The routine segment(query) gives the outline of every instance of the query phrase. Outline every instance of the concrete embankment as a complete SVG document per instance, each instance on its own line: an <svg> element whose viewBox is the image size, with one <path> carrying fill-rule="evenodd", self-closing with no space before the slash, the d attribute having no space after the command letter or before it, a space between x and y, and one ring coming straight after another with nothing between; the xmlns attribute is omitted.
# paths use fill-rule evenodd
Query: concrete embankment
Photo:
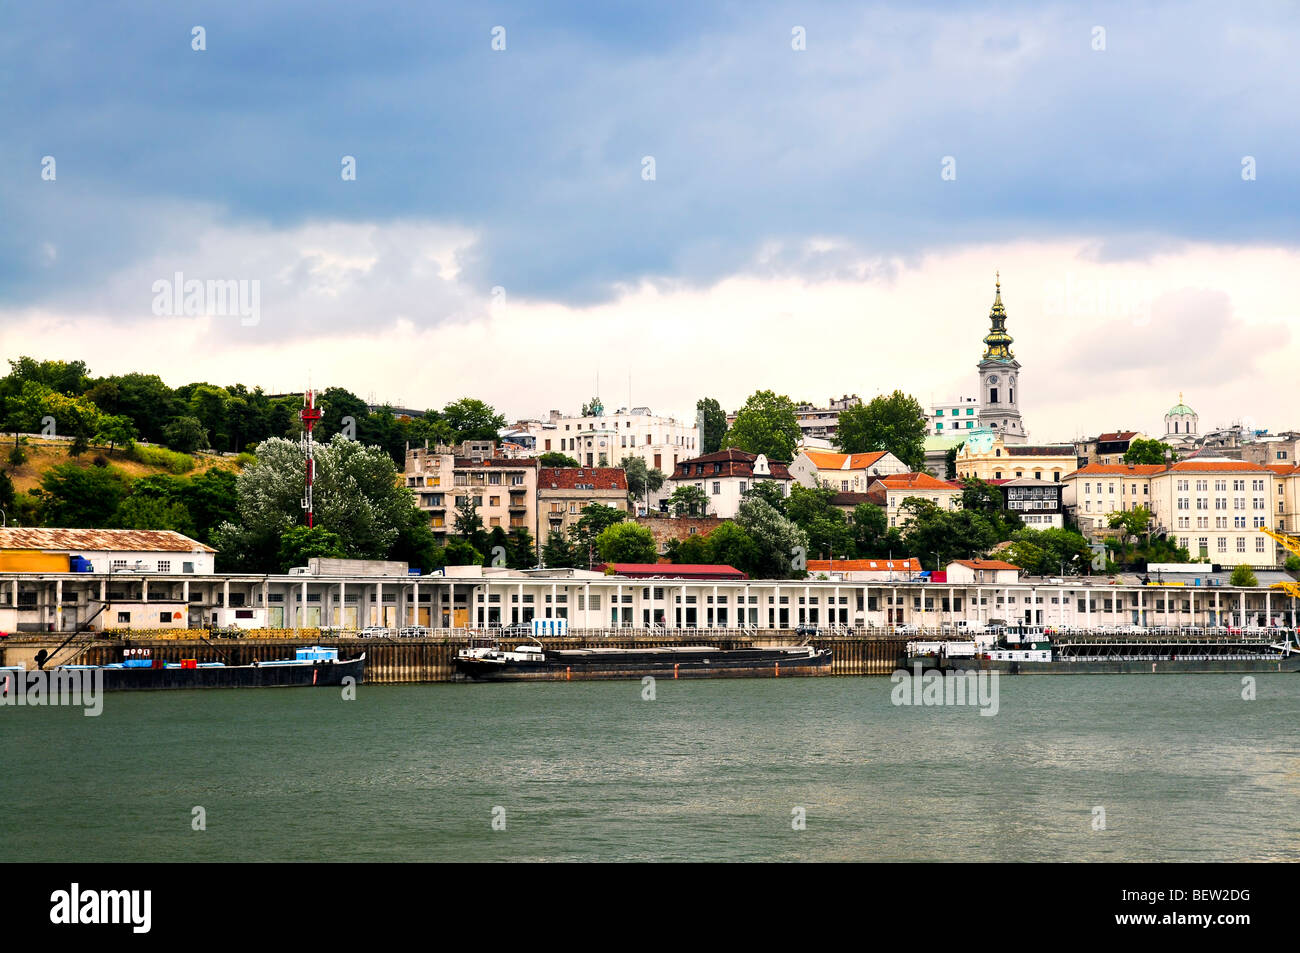
<svg viewBox="0 0 1300 953"><path fill-rule="evenodd" d="M185 659L241 665L261 661L291 657L295 648L314 644L339 648L342 658L367 653L366 681L373 683L411 683L451 681L454 675L453 660L457 651L470 643L469 632L450 638L355 638L321 637L261 639L255 637L205 640L164 639L130 639L130 649L147 649L149 657L175 663ZM814 639L812 644L833 651L832 675L884 675L896 670L905 639L853 636ZM797 645L805 641L791 633L787 638L765 632L761 641L743 637L710 637L706 634L694 638L650 637L603 637L589 639L579 636L540 639L546 649L593 648L642 648L658 646L711 645L726 649L750 647L756 645ZM122 640L79 641L59 654L58 661L69 664L105 664L122 661L127 643ZM4 665L24 665L29 669L35 668L34 656L42 648L51 653L61 640L28 639L4 644L1 650Z"/></svg>

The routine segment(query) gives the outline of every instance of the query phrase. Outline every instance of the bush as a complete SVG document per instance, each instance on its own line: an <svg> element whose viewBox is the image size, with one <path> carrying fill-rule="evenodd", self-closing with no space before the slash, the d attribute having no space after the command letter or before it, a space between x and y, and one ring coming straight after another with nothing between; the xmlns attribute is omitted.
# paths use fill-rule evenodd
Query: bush
<svg viewBox="0 0 1300 953"><path fill-rule="evenodd" d="M128 453L128 458L150 466L162 467L174 474L183 474L192 471L197 463L192 456L158 447L135 444Z"/></svg>
<svg viewBox="0 0 1300 953"><path fill-rule="evenodd" d="M250 452L240 452L237 456L235 461L239 469L243 470L256 464L257 459L254 453Z"/></svg>
<svg viewBox="0 0 1300 953"><path fill-rule="evenodd" d="M1249 565L1241 564L1234 568L1230 578L1230 585L1240 587L1254 587L1258 585L1257 577Z"/></svg>
<svg viewBox="0 0 1300 953"><path fill-rule="evenodd" d="M102 454L98 454L93 458L92 462L94 466L102 468L108 466L108 461Z"/></svg>
<svg viewBox="0 0 1300 953"><path fill-rule="evenodd" d="M20 467L25 464L28 458L25 450L20 446L14 446L10 451L8 455L9 464L14 467Z"/></svg>
<svg viewBox="0 0 1300 953"><path fill-rule="evenodd" d="M1294 573L1300 572L1300 556L1292 554L1287 556L1284 566L1287 572Z"/></svg>

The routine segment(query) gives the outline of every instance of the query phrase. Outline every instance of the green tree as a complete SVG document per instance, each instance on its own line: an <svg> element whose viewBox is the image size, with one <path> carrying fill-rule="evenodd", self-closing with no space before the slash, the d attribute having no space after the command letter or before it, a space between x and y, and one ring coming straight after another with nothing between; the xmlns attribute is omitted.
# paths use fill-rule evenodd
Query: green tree
<svg viewBox="0 0 1300 953"><path fill-rule="evenodd" d="M573 546L563 533L553 529L549 534L541 554L542 564L548 568L573 568L577 566L577 561Z"/></svg>
<svg viewBox="0 0 1300 953"><path fill-rule="evenodd" d="M726 413L716 399L706 397L697 401L697 419L701 425L699 436L701 454L709 454L721 449L727 432Z"/></svg>
<svg viewBox="0 0 1300 953"><path fill-rule="evenodd" d="M1018 566L1030 575L1053 576L1058 574L1073 575L1090 566L1092 555L1088 542L1081 534L1070 530L1055 528L1039 531L1029 527L1016 532L1012 538L1011 545L1000 552L1000 558Z"/></svg>
<svg viewBox="0 0 1300 953"><path fill-rule="evenodd" d="M508 553L508 566L513 569L530 569L537 565L536 547L531 532L525 527L517 527L511 530L507 547Z"/></svg>
<svg viewBox="0 0 1300 953"><path fill-rule="evenodd" d="M209 446L207 434L201 422L193 416L183 416L175 419L166 425L163 429L164 442L169 449L182 453L191 453L200 449L205 449Z"/></svg>
<svg viewBox="0 0 1300 953"><path fill-rule="evenodd" d="M755 576L763 578L788 578L805 575L808 549L808 538L805 532L763 500L752 496L741 501L734 522L743 529L756 546Z"/></svg>
<svg viewBox="0 0 1300 953"><path fill-rule="evenodd" d="M759 546L741 526L732 521L722 523L701 541L707 544L708 551L702 561L706 563L727 565L746 573L752 575L759 569L762 561Z"/></svg>
<svg viewBox="0 0 1300 953"><path fill-rule="evenodd" d="M115 468L81 467L71 463L53 466L43 475L38 495L43 526L81 528L97 528L108 527L122 502L127 496L127 485L122 473Z"/></svg>
<svg viewBox="0 0 1300 953"><path fill-rule="evenodd" d="M679 517L688 515L695 516L707 516L708 498L704 491L692 484L682 483L676 487L667 500L668 505L674 514Z"/></svg>
<svg viewBox="0 0 1300 953"><path fill-rule="evenodd" d="M126 446L132 443L139 435L133 422L124 415L102 415L99 421L98 429L94 439L99 445L108 444L110 452L118 446Z"/></svg>
<svg viewBox="0 0 1300 953"><path fill-rule="evenodd" d="M887 556L889 552L887 536L889 530L887 517L883 508L873 503L863 503L855 506L850 523L850 530L853 544L854 556L858 558L870 558Z"/></svg>
<svg viewBox="0 0 1300 953"><path fill-rule="evenodd" d="M791 493L786 505L786 516L808 534L808 556L815 558L847 557L853 551L853 536L844 512L830 503L836 492L828 487L807 488L797 483L791 486Z"/></svg>
<svg viewBox="0 0 1300 953"><path fill-rule="evenodd" d="M1123 455L1122 459L1125 464L1138 465L1162 465L1169 459L1177 460L1177 456L1168 445L1158 440L1152 439L1139 438L1131 441L1127 452Z"/></svg>
<svg viewBox="0 0 1300 953"><path fill-rule="evenodd" d="M940 564L945 565L957 558L972 558L982 556L999 541L993 526L986 517L976 512L944 510L932 501L913 497L903 500L901 508L906 518L902 535L905 545L912 553L923 558L937 552Z"/></svg>
<svg viewBox="0 0 1300 953"><path fill-rule="evenodd" d="M448 541L443 553L445 566L481 565L483 556L473 545L463 538L455 537Z"/></svg>
<svg viewBox="0 0 1300 953"><path fill-rule="evenodd" d="M714 559L712 546L708 538L697 534L688 536L683 539L670 539L666 546L666 555L673 564L707 564L712 563Z"/></svg>
<svg viewBox="0 0 1300 953"><path fill-rule="evenodd" d="M456 533L469 542L479 552L486 555L490 553L488 536L477 507L477 500L472 487L465 487L465 494L457 505L453 522Z"/></svg>
<svg viewBox="0 0 1300 953"><path fill-rule="evenodd" d="M346 551L340 536L321 527L294 526L286 530L280 540L279 557L280 571L287 572L291 567L306 566L310 558L346 558Z"/></svg>
<svg viewBox="0 0 1300 953"><path fill-rule="evenodd" d="M1254 587L1258 586L1258 580L1256 575L1251 566L1244 564L1239 564L1233 569L1230 579L1230 585L1237 587Z"/></svg>
<svg viewBox="0 0 1300 953"><path fill-rule="evenodd" d="M579 461L563 453L553 451L542 454L539 458L539 465L543 467L562 468L576 468L580 466Z"/></svg>
<svg viewBox="0 0 1300 953"><path fill-rule="evenodd" d="M996 486L973 477L962 479L962 509L968 512L977 513L985 517L993 529L998 541L1008 540L1017 531L1023 528L1023 520L1018 514L1005 508L1005 502L1001 491Z"/></svg>
<svg viewBox="0 0 1300 953"><path fill-rule="evenodd" d="M766 455L770 460L788 462L792 460L801 435L794 404L789 397L776 395L772 390L763 390L751 395L737 415L732 427L728 430L723 440L723 447L735 447L750 453Z"/></svg>
<svg viewBox="0 0 1300 953"><path fill-rule="evenodd" d="M773 480L754 480L744 494L745 497L761 499L781 514L785 516L788 498L781 484Z"/></svg>
<svg viewBox="0 0 1300 953"><path fill-rule="evenodd" d="M1286 571L1293 574L1300 573L1300 557L1294 554L1290 554L1285 558L1284 567Z"/></svg>
<svg viewBox="0 0 1300 953"><path fill-rule="evenodd" d="M602 560L607 563L655 563L659 559L653 534L649 529L634 522L626 521L606 527L596 539L596 548Z"/></svg>
<svg viewBox="0 0 1300 953"><path fill-rule="evenodd" d="M593 503L585 506L579 519L570 529L570 544L575 565L590 569L594 566L597 560L596 541L605 529L626 519L626 514L621 510L601 504Z"/></svg>
<svg viewBox="0 0 1300 953"><path fill-rule="evenodd" d="M496 412L494 408L480 400L465 397L446 405L443 410L442 417L455 434L455 442L462 442L468 440L498 440L500 430L506 426L506 421L504 416Z"/></svg>
<svg viewBox="0 0 1300 953"><path fill-rule="evenodd" d="M618 466L625 471L630 502L644 498L648 511L649 505L649 493L659 491L666 479L665 474L656 468L649 468L643 459L633 456L624 456Z"/></svg>
<svg viewBox="0 0 1300 953"><path fill-rule="evenodd" d="M840 413L837 425L837 444L843 453L890 452L913 471L922 471L925 463L924 443L926 435L926 420L923 408L914 397L895 390L891 395L874 397L869 403L850 408Z"/></svg>

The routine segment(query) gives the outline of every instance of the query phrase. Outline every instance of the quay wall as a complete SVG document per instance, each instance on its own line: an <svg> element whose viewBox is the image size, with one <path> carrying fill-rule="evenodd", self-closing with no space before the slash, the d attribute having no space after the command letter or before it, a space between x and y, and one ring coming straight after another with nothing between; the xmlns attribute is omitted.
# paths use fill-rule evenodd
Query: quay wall
<svg viewBox="0 0 1300 953"><path fill-rule="evenodd" d="M471 632L441 638L354 638L350 637L260 638L254 635L236 639L186 640L169 633L167 638L130 638L129 645L134 649L149 649L151 657L174 663L184 659L240 665L291 656L296 646L321 645L338 648L341 657L354 657L364 651L367 656L365 681L376 684L444 682L453 680L455 654L470 643ZM679 637L659 635L630 635L585 637L581 634L539 639L547 649L592 648L639 648L663 646L710 645L725 649L764 646L801 644L806 640L791 633L785 638L765 631L759 639L746 635ZM813 639L811 645L832 650L832 675L886 675L896 669L907 640L895 637L833 636ZM122 661L125 641L98 639L79 643L60 653L58 661L67 664L106 664ZM34 656L42 647L51 653L61 640L26 639L0 646L0 663L35 668Z"/></svg>

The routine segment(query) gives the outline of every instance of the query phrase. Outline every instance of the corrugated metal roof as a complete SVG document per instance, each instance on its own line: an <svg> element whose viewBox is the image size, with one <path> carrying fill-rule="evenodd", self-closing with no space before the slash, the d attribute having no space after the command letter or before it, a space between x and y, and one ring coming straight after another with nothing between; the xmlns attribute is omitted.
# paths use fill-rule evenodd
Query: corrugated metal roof
<svg viewBox="0 0 1300 953"><path fill-rule="evenodd" d="M199 552L216 553L215 549L174 531L121 529L16 528L0 528L0 550L22 549L76 551Z"/></svg>

